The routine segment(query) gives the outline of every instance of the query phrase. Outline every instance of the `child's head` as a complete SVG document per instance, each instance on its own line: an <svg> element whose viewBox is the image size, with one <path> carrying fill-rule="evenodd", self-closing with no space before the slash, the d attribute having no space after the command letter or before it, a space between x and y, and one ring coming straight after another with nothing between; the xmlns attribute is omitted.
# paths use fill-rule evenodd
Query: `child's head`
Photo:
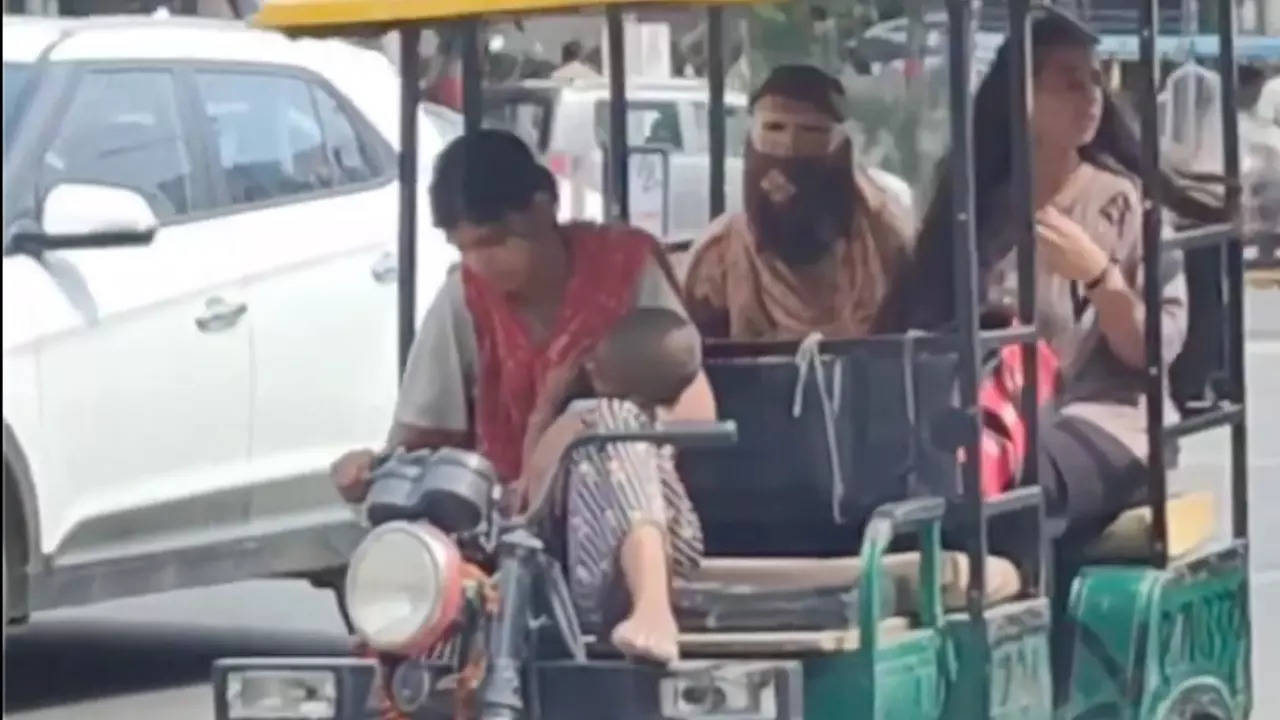
<svg viewBox="0 0 1280 720"><path fill-rule="evenodd" d="M691 322L667 308L636 308L621 319L597 346L585 364L593 388L599 396L628 398L647 405L672 406L701 370L701 350L700 337Z"/></svg>

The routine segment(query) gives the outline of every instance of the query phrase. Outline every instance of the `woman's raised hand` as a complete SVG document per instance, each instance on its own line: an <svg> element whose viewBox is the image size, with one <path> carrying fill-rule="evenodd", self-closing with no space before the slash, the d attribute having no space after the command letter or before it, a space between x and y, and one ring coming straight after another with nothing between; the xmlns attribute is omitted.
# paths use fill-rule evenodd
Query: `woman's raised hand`
<svg viewBox="0 0 1280 720"><path fill-rule="evenodd" d="M1045 254L1047 265L1054 273L1068 280L1087 283L1099 277L1109 266L1111 260L1080 225L1052 206L1048 206L1035 213L1035 227L1039 250Z"/></svg>

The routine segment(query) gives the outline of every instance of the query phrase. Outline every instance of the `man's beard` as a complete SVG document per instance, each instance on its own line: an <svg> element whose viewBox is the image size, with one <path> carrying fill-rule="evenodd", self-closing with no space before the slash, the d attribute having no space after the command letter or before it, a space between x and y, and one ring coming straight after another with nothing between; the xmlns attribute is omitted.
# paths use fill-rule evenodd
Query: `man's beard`
<svg viewBox="0 0 1280 720"><path fill-rule="evenodd" d="M850 235L856 198L851 157L846 147L837 148L833 153L818 157L780 157L759 153L748 141L745 155L744 204L759 248L776 256L788 265L797 266L812 265L825 257L835 242ZM783 202L775 202L762 186L764 179L776 169L796 190Z"/></svg>

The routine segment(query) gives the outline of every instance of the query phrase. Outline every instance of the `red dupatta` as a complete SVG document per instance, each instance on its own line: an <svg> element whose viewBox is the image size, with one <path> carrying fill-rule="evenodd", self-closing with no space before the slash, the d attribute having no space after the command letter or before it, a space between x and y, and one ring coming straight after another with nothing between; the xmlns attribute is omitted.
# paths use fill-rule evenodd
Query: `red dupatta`
<svg viewBox="0 0 1280 720"><path fill-rule="evenodd" d="M525 437L529 419L550 371L574 362L599 341L634 304L638 282L647 261L659 251L656 241L644 231L623 226L603 226L584 223L563 227L572 270L561 308L545 342L535 345L523 321L505 297L464 265L462 278L466 303L474 322L477 344L477 364L475 425L478 451L491 461L505 482L519 478Z"/></svg>

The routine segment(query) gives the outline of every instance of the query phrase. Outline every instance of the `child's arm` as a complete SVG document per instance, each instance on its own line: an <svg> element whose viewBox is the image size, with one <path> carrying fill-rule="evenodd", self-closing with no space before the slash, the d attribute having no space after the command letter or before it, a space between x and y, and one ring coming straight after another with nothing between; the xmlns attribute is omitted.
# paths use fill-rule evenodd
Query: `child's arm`
<svg viewBox="0 0 1280 720"><path fill-rule="evenodd" d="M585 427L583 410L568 410L549 424L536 440L527 446L520 483L523 493L522 505L538 495L543 483L547 481L551 472L555 469L569 443L580 434Z"/></svg>

